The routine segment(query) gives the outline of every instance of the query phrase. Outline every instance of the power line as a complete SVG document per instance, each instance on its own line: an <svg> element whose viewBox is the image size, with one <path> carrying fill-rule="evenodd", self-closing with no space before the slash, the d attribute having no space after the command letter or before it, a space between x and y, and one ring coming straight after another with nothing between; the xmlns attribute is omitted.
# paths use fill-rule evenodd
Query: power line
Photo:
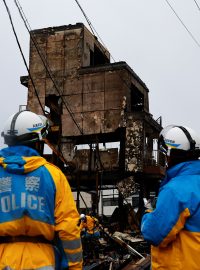
<svg viewBox="0 0 200 270"><path fill-rule="evenodd" d="M184 23L182 19L181 19L177 13L171 5L168 0L165 0L166 2L169 6L178 19L185 29L196 44L199 48L200 46L200 44L191 32Z"/></svg>
<svg viewBox="0 0 200 270"><path fill-rule="evenodd" d="M85 18L90 28L93 35L97 37L99 37L97 38L101 41L100 42L99 44L101 49L104 54L105 52L107 49L107 48L103 41L98 33L95 29L88 17L78 1L79 0L75 0L75 1L79 7ZM116 62L114 58L109 51L110 55L110 56L114 63L115 62Z"/></svg>
<svg viewBox="0 0 200 270"><path fill-rule="evenodd" d="M89 19L83 9L80 4L77 0L75 0L75 1L79 7L85 18L88 23L88 25L89 25L91 30L93 34L94 36L95 34L93 30L93 27Z"/></svg>
<svg viewBox="0 0 200 270"><path fill-rule="evenodd" d="M194 1L196 5L200 12L200 7L197 2L196 0L194 0Z"/></svg>
<svg viewBox="0 0 200 270"><path fill-rule="evenodd" d="M23 21L32 41L43 64L49 76L52 81L54 86L60 97L64 105L68 111L72 119L82 135L84 135L84 134L82 130L76 120L75 121L74 115L69 106L68 102L64 100L62 96L54 78L53 78L51 70L48 64L45 60L45 58L41 51L39 46L34 36L31 32L31 28L20 4L18 0L14 0L15 3L18 9L20 15ZM3 0L4 3L8 14L17 43L19 48L30 79L34 89L40 106L42 110L44 115L45 115L45 111L44 110L38 94L38 92L36 88L32 77L27 63L25 58L16 33L12 19L11 14L5 0ZM53 151L53 152L57 154L64 163L67 164L67 162L64 157L62 152L60 150L60 154L59 152L56 148L51 145L47 139L46 142L50 147ZM101 162L100 160L100 164L102 165Z"/></svg>
<svg viewBox="0 0 200 270"><path fill-rule="evenodd" d="M106 47L103 41L100 36L99 36L97 32L90 21L87 15L86 14L78 1L79 0L75 0L75 1L81 10L88 23L93 34L95 37L94 32L95 32L98 38L101 42L101 44L99 41L99 45L103 53L105 53L105 49ZM119 75L118 75L119 77L122 81L127 87L127 88L131 90L130 87L125 79L124 79ZM115 64L116 62L114 58L110 52L108 53L110 53L110 57L113 61Z"/></svg>
<svg viewBox="0 0 200 270"><path fill-rule="evenodd" d="M45 113L45 112L42 106L41 102L39 98L38 92L35 85L29 70L25 57L23 53L22 48L19 41L15 28L13 22L11 14L9 9L7 5L5 0L3 0L6 10L8 14L12 29L18 46L25 65L26 69L28 73L33 86L33 88L35 92L37 98L40 106L43 112L44 115Z"/></svg>
<svg viewBox="0 0 200 270"><path fill-rule="evenodd" d="M6 3L6 0L3 0L4 4L6 8L12 28L14 34L17 42L18 47L20 51L22 57L30 79L33 86L34 91L37 98L40 106L44 115L45 115L45 111L43 107L37 90L34 82L32 77L27 63L21 47L17 34L15 30L15 29L12 18L10 11ZM59 157L66 165L67 163L64 157L62 152L61 151L59 155L58 151L53 147L52 149L52 145L48 143L47 139L46 142L50 147L53 151L53 152L58 154ZM22 9L21 10L22 12Z"/></svg>
<svg viewBox="0 0 200 270"><path fill-rule="evenodd" d="M95 37L95 32L96 34L96 35L99 39L103 45L105 47L106 47L102 40L98 34L98 32L97 32L92 24L89 19L87 15L86 14L78 1L79 0L75 0L75 1L79 7L85 18L91 30L91 31Z"/></svg>

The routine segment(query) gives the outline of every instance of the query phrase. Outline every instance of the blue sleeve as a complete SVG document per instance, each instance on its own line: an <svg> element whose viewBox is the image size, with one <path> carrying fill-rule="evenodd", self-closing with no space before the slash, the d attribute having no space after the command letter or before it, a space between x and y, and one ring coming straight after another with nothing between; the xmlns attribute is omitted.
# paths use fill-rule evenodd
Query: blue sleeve
<svg viewBox="0 0 200 270"><path fill-rule="evenodd" d="M170 189L169 187L165 187L159 194L157 202L156 208L153 212L145 214L142 219L141 227L141 231L145 240L149 241L152 244L156 246L162 244L160 245L166 246L167 244L175 239L176 235L184 226L186 218L190 215L188 209L185 209L184 205L178 198L177 194L174 189Z"/></svg>

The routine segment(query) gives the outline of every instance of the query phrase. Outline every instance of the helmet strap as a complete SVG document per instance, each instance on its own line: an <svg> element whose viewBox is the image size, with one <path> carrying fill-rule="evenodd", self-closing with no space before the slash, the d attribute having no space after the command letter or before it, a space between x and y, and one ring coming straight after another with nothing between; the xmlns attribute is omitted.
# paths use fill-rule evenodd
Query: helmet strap
<svg viewBox="0 0 200 270"><path fill-rule="evenodd" d="M16 121L19 115L22 111L17 112L15 115L14 115L12 120L11 123L9 132L11 136L16 135L15 127Z"/></svg>
<svg viewBox="0 0 200 270"><path fill-rule="evenodd" d="M190 134L187 129L182 126L176 126L179 128L183 131L187 138L190 144L190 150L195 150L196 141L192 139L192 138Z"/></svg>

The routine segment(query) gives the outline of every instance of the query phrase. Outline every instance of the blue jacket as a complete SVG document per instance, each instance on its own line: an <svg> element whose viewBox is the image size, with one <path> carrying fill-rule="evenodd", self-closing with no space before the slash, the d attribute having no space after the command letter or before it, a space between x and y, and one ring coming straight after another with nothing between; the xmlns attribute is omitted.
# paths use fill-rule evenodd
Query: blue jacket
<svg viewBox="0 0 200 270"><path fill-rule="evenodd" d="M50 241L54 239L55 233L59 234L60 243L64 256L63 267L69 267L70 270L78 270L82 269L82 252L79 228L77 225L79 217L68 181L60 169L48 162L43 158L33 149L25 146L15 146L6 148L0 150L0 236L19 236L23 235L30 236L42 236ZM15 242L7 244L5 243L0 244L0 269L7 267L10 269L21 270L26 269L51 270L55 269L55 250L51 244L27 242Z"/></svg>
<svg viewBox="0 0 200 270"><path fill-rule="evenodd" d="M155 210L152 212L144 215L142 221L141 230L144 238L152 244L152 249L151 253L152 257L152 270L158 270L166 269L171 270L199 270L200 268L200 160L195 160L197 161L184 162L174 166L168 170L166 176L161 185Z"/></svg>

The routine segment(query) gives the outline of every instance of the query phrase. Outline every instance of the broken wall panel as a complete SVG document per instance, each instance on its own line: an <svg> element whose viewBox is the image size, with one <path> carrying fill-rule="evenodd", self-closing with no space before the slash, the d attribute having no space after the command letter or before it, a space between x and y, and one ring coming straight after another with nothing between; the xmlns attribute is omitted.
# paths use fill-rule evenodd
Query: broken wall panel
<svg viewBox="0 0 200 270"><path fill-rule="evenodd" d="M76 153L74 160L73 160L79 169L79 170L83 171L96 170L96 166L102 167L100 166L102 165L104 170L106 170L110 171L117 168L118 166L118 149L116 148L110 148L112 149L107 149L99 151L99 155L101 162L102 160L101 164L99 163L97 155L97 151L92 151L89 149L87 149L77 150ZM92 152L92 156L91 154Z"/></svg>
<svg viewBox="0 0 200 270"><path fill-rule="evenodd" d="M39 97L45 97L46 95L46 79L44 78L40 78L38 79L34 79L34 84L33 86L30 80L29 81L29 90L28 94L30 98L31 100L31 98L35 98L36 96L36 92Z"/></svg>
<svg viewBox="0 0 200 270"><path fill-rule="evenodd" d="M66 141L68 142L63 142L60 147L61 148L60 150L63 156L68 163L72 163L71 162L74 164L77 164L73 162L75 157L75 143L71 140Z"/></svg>
<svg viewBox="0 0 200 270"><path fill-rule="evenodd" d="M83 104L82 98L83 99L81 95L77 94L77 95L62 96L63 104L63 118L66 117L70 117L69 112L70 110L73 113L82 113L83 109L82 110Z"/></svg>
<svg viewBox="0 0 200 270"><path fill-rule="evenodd" d="M71 77L72 72L70 71L75 69L77 73L77 68L81 67L82 63L82 49L83 51L82 40L80 39L80 35L82 31L82 29L75 29L77 30L65 31L65 44L64 48L65 68L65 76L69 76Z"/></svg>
<svg viewBox="0 0 200 270"><path fill-rule="evenodd" d="M83 84L82 80L76 77L77 78L65 78L64 76L63 81L64 87L62 95L67 95L82 94L83 90Z"/></svg>
<svg viewBox="0 0 200 270"><path fill-rule="evenodd" d="M106 89L107 89L111 88L108 86L112 86L112 88L117 88L120 86L118 85L123 85L124 81L123 80L123 76L124 74L123 69L117 69L113 68L112 70L112 68L107 72L105 74L105 79L106 85Z"/></svg>
<svg viewBox="0 0 200 270"><path fill-rule="evenodd" d="M83 58L82 67L85 67L93 65L96 55L95 46L99 50L103 59L104 63L109 63L110 61L110 54L108 50L99 42L97 38L90 34L92 33L84 26L84 32L83 30L84 36L83 35L84 47L84 51Z"/></svg>
<svg viewBox="0 0 200 270"><path fill-rule="evenodd" d="M104 113L104 122L103 129L104 127L103 131L106 133L112 132L117 130L119 128L119 124L121 119L121 111L119 110L113 110L109 109L111 110L105 110Z"/></svg>
<svg viewBox="0 0 200 270"><path fill-rule="evenodd" d="M105 75L104 72L97 72L90 74L90 76L86 75L83 75L79 78L82 79L83 85L83 93L98 92L105 91L105 87L104 78Z"/></svg>
<svg viewBox="0 0 200 270"><path fill-rule="evenodd" d="M89 169L89 159L93 159L91 158L90 157L90 149L85 149L81 150L77 150L74 158L74 161L77 166L78 169L82 171L88 171ZM93 163L92 160L91 163Z"/></svg>
<svg viewBox="0 0 200 270"><path fill-rule="evenodd" d="M61 115L62 131L62 136L67 136L65 137L72 136L80 136L82 134L83 128L83 121L81 115L78 113L73 113L73 119L72 117L69 113L67 114L68 113ZM75 119L76 123L74 121ZM80 131L79 129L80 127Z"/></svg>
<svg viewBox="0 0 200 270"><path fill-rule="evenodd" d="M105 110L107 110L112 109L112 110L116 109L120 109L122 106L123 97L121 91L122 93L121 89L113 88L108 92L107 90L105 93Z"/></svg>
<svg viewBox="0 0 200 270"><path fill-rule="evenodd" d="M102 132L104 123L104 112L102 111L95 111L93 112L86 112L82 113L83 123L83 133L86 134L97 134Z"/></svg>
<svg viewBox="0 0 200 270"><path fill-rule="evenodd" d="M27 107L28 109L37 113L43 114L43 111L40 105L40 102L44 108L45 106L45 88L46 90L45 82L45 78L41 78L39 79L35 79L34 82L34 87L32 84L30 80L29 81L28 86L29 84L28 98L27 103Z"/></svg>
<svg viewBox="0 0 200 270"><path fill-rule="evenodd" d="M87 93L82 95L83 99L83 103L82 110L84 112L101 111L104 111L104 92L98 91L100 92Z"/></svg>
<svg viewBox="0 0 200 270"><path fill-rule="evenodd" d="M46 77L46 69L44 64L43 61L43 59L45 63L46 59L46 41L45 44L38 44L37 46L37 50L33 44L31 46L30 58L29 63L29 67L30 73L33 79L44 78Z"/></svg>
<svg viewBox="0 0 200 270"><path fill-rule="evenodd" d="M63 39L62 39L59 41L55 41L53 42L48 39L46 50L47 58L47 63L51 74L54 78L58 77L63 76L64 72L64 60L65 58L63 44ZM47 75L48 77L48 74Z"/></svg>
<svg viewBox="0 0 200 270"><path fill-rule="evenodd" d="M122 108L122 103L124 99L124 96L127 96L130 91L129 88L127 92L127 86L129 82L126 79L125 81L124 75L126 78L127 71L122 70L124 69L118 70L119 69L116 70L114 69L110 71L105 73L105 109L117 109Z"/></svg>
<svg viewBox="0 0 200 270"><path fill-rule="evenodd" d="M50 78L46 78L45 93L46 96L53 95L59 96L63 94L64 90L63 92L64 84L64 80L62 76L60 77L56 76L56 77L52 82L52 79Z"/></svg>
<svg viewBox="0 0 200 270"><path fill-rule="evenodd" d="M101 162L103 166L104 169L107 170L111 171L114 170L119 167L119 152L118 148L110 148L112 149L108 149L100 151L100 156Z"/></svg>
<svg viewBox="0 0 200 270"><path fill-rule="evenodd" d="M42 106L46 107L45 106L45 97L40 97L40 102L39 104L39 101L37 97L36 97L29 99L27 102L27 110L29 110L38 114L43 115L43 111L40 105L41 102ZM30 96L27 97L30 98Z"/></svg>

